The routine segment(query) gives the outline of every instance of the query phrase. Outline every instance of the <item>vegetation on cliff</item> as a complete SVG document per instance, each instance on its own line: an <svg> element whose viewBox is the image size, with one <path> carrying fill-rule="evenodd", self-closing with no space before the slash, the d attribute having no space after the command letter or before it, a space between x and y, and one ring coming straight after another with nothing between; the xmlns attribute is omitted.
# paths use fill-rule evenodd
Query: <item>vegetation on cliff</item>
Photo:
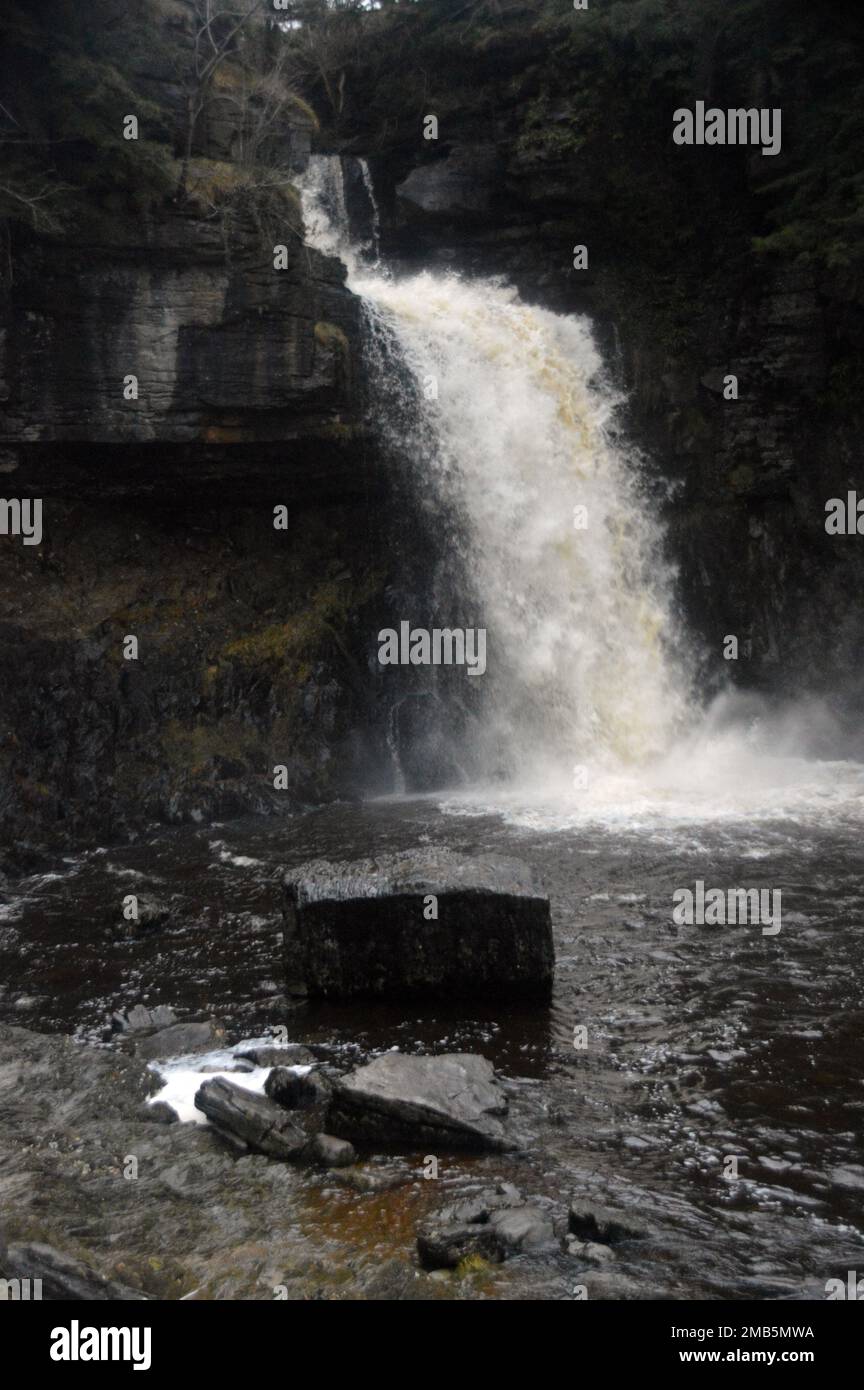
<svg viewBox="0 0 864 1390"><path fill-rule="evenodd" d="M143 0L132 8L121 0L93 0L85 8L73 0L57 0L49 24L23 0L11 0L0 27L0 144L3 156L0 180L0 223L31 228L42 235L62 234L112 240L167 201L190 206L196 214L223 218L228 229L237 217L250 219L269 235L267 223L286 216L299 228L299 212L288 169L293 132L317 126L315 114L289 80L283 38L263 0ZM138 121L135 136L130 138L126 123L131 115Z"/></svg>
<svg viewBox="0 0 864 1390"><path fill-rule="evenodd" d="M288 39L295 51L295 66L331 134L362 152L416 155L424 115L438 115L441 147L458 131L505 145L512 177L531 169L565 166L582 186L582 168L590 169L592 197L612 207L617 232L637 231L648 255L651 241L682 242L699 234L714 210L721 215L731 189L752 200L742 229L758 252L809 258L849 273L859 298L862 290L864 195L864 114L860 8L847 0L832 6L828 25L824 11L801 0L613 0L578 10L557 0L420 0L370 11L358 6L297 5L307 24ZM783 153L776 161L753 160L747 150L725 151L725 167L715 190L706 185L700 164L671 145L672 111L701 98L720 106L781 106L786 128ZM689 185L690 223L670 228L668 208L681 208L681 183ZM305 56L317 50L317 72Z"/></svg>
<svg viewBox="0 0 864 1390"><path fill-rule="evenodd" d="M539 169L566 168L583 195L608 208L611 232L640 242L644 256L659 242L686 247L713 219L757 253L814 260L844 276L857 299L862 293L864 200L861 17L852 0L833 5L829 27L821 10L801 0L608 0L578 11L558 0L425 0L371 9L359 1L299 0L282 14L260 0L146 0L132 9L121 0L58 0L49 23L23 0L11 0L0 26L6 58L0 67L0 127L5 171L0 182L0 217L28 222L42 231L60 230L95 214L135 215L192 184L207 183L214 202L238 200L238 184L261 191L279 186L287 120L312 128L320 115L327 142L397 160L435 154L419 136L424 115L437 114L444 145L455 130L502 145L511 179ZM746 150L727 151L714 186L706 184L702 165L671 145L671 112L701 97L721 105L781 105L786 129L783 152L776 161L752 160ZM244 180L213 169L189 179L189 165L209 123L218 145L220 125L232 127L226 158L247 171ZM726 226L730 192L748 203L740 225ZM142 133L136 142L124 139L122 117L137 113ZM687 204L693 213L685 225L669 226L667 209Z"/></svg>

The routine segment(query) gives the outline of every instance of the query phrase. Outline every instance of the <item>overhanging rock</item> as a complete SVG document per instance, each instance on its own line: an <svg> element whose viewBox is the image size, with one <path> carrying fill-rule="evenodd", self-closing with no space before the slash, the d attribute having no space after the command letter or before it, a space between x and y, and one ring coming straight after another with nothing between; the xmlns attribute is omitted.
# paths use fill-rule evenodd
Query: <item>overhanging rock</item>
<svg viewBox="0 0 864 1390"><path fill-rule="evenodd" d="M301 982L310 995L335 998L368 997L412 998L465 996L508 1000L549 997L555 964L549 905L528 866L500 855L466 858L445 850L425 850L346 863L315 860L293 869L284 877L286 962L290 982Z"/></svg>

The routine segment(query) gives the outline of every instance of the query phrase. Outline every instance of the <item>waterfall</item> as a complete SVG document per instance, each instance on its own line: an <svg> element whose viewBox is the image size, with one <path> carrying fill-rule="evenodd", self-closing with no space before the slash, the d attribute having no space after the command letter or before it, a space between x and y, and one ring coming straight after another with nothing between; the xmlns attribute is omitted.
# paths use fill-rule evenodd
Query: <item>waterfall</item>
<svg viewBox="0 0 864 1390"><path fill-rule="evenodd" d="M379 223L369 171L362 162L314 156L300 184L308 242L345 263L350 288L362 298L374 419L434 534L436 557L429 556L427 609L435 626L487 629L487 670L475 680L453 667L430 670L425 687L394 684L389 733L398 789L460 782L463 791L448 803L460 811L501 809L519 824L565 829L591 818L614 824L677 824L748 816L814 819L849 815L857 825L864 805L864 766L827 708L811 699L778 706L728 687L706 711L694 692L692 651L676 617L661 525L641 475L638 454L615 433L616 400L587 321L526 305L507 284L434 271L397 277L379 263ZM419 614L406 610L398 617L416 624ZM346 198L345 166L350 167L350 198ZM418 783L416 767L432 772ZM361 223L352 237L352 211Z"/></svg>
<svg viewBox="0 0 864 1390"><path fill-rule="evenodd" d="M415 382L420 415L404 444L416 491L437 500L449 530L447 546L472 584L460 607L472 607L473 626L487 629L488 664L478 724L472 735L473 764L481 773L504 772L511 777L568 778L577 769L635 764L662 754L686 719L690 704L658 522L641 482L636 457L614 438L615 396L606 380L588 322L527 305L505 284L428 271L397 279L365 260L351 243L339 157L314 157L300 187L308 240L321 251L339 255L348 268L348 284L366 303L373 374L375 325L395 336ZM436 622L452 627L456 617L444 591Z"/></svg>

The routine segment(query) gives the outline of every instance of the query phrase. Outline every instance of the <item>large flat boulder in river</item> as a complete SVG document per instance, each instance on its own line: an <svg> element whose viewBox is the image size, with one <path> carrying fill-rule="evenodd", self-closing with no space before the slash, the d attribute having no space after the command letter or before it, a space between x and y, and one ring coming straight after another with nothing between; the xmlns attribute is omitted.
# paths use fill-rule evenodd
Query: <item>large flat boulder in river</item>
<svg viewBox="0 0 864 1390"><path fill-rule="evenodd" d="M417 1145L453 1149L500 1151L512 1147L502 1121L507 1111L507 1098L489 1062L481 1056L469 1054L446 1054L432 1057L404 1055L390 1051L335 1082L328 1124L334 1135L369 1143L389 1143L411 1147Z"/></svg>
<svg viewBox="0 0 864 1390"><path fill-rule="evenodd" d="M446 850L430 849L346 863L310 861L284 875L286 960L290 982L301 982L311 995L339 998L369 996L398 998L455 997L510 999L547 997L551 989L554 960L549 904L528 866L502 856L463 857Z"/></svg>

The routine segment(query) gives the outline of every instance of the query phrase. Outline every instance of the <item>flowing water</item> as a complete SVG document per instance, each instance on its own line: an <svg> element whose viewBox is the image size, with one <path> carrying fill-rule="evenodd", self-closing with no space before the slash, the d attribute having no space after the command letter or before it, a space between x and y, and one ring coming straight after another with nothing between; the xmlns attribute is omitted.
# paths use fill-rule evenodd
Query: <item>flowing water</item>
<svg viewBox="0 0 864 1390"><path fill-rule="evenodd" d="M414 1225L427 1206L478 1181L513 1180L528 1194L564 1202L573 1194L633 1210L633 1225L654 1235L619 1253L612 1284L590 1285L594 1296L765 1298L824 1296L824 1281L863 1266L864 1009L864 893L859 818L838 805L740 818L675 820L647 811L556 826L526 804L486 809L429 797L330 807L285 821L248 820L207 828L156 829L136 845L94 852L23 883L0 917L1 1015L5 1020L98 1041L106 1013L138 1002L171 1004L181 1016L211 1014L227 1020L231 1040L259 1036L272 1024L287 1024L289 1039L321 1046L323 1056L349 1064L392 1046L407 1051L477 1051L489 1057L512 1086L512 1108L527 1140L524 1154L443 1161L443 1184L415 1180L406 1187L374 1197L340 1197L297 1211L309 1240L343 1245L360 1278L390 1253L411 1257ZM551 1008L306 1005L287 1013L281 994L281 872L313 856L356 857L429 843L468 853L492 850L518 855L535 865L551 898L557 961ZM783 889L782 931L772 938L755 927L679 927L672 921L671 892L699 878L718 885L769 883ZM494 1277L497 1296L566 1298L583 1278L564 1257L509 1261ZM138 888L171 905L171 924L152 935L129 938L117 932L121 896ZM574 1048L575 1027L587 1029L587 1048ZM738 1181L724 1177L730 1155L737 1160Z"/></svg>
<svg viewBox="0 0 864 1390"><path fill-rule="evenodd" d="M442 793L328 807L289 819L154 831L126 848L100 849L23 882L0 910L3 1019L98 1040L107 1012L140 1001L223 1016L236 1039L288 1021L289 1036L348 1062L382 1049L482 1051L508 1080L525 1152L445 1163L445 1188L501 1178L560 1203L574 1194L625 1206L650 1237L620 1250L613 1272L577 1275L598 1297L824 1297L824 1282L864 1263L862 1120L864 1113L864 872L860 854L864 767L845 756L829 718L816 706L779 710L729 694L702 711L689 682L690 648L675 619L674 585L661 560L660 531L635 458L616 437L611 393L587 325L523 305L508 287L428 273L397 280L373 263L378 225L365 259L349 247L339 161L313 161L303 194L311 240L347 262L351 286L366 299L373 366L375 333L395 339L424 396L410 439L415 486L436 499L460 567L470 574L476 625L489 628L489 669L468 783ZM535 865L552 903L558 969L551 1008L303 1006L285 1012L280 971L280 873L310 857L351 858L424 844L515 854ZM673 895L700 882L720 889L765 888L782 893L782 926L683 924L673 917ZM375 1234L356 1235L356 1257L373 1265L386 1252L410 1254L414 1224L437 1184L419 1182L374 1202ZM564 1256L517 1260L502 1267L487 1290L501 1297L571 1297L576 1275ZM120 935L110 904L139 886L171 904L171 925L148 937ZM338 1208L315 1208L318 1239L349 1242Z"/></svg>

